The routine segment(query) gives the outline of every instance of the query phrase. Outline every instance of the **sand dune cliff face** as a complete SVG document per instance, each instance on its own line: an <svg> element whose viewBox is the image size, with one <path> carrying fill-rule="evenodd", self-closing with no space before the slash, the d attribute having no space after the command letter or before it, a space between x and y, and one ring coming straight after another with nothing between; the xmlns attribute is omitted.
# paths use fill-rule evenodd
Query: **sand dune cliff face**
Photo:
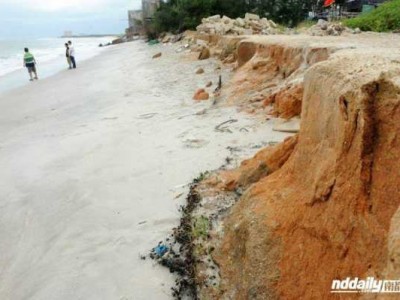
<svg viewBox="0 0 400 300"><path fill-rule="evenodd" d="M269 105L273 105L274 110L273 115L287 119L300 115L303 95L303 86L304 72L313 65L317 63L328 59L331 53L335 52L336 48L332 46L327 47L323 46L313 46L306 43L297 41L290 44L265 40L254 38L241 40L237 45L237 63L238 69L226 91L230 103L238 105L248 106L250 101L255 108L263 108Z"/></svg>
<svg viewBox="0 0 400 300"><path fill-rule="evenodd" d="M245 79L244 73L253 72L256 52L252 45L246 45L238 53L239 64L242 68L236 76L236 83L243 79L240 89L246 90L252 85L265 84L265 76L270 76L271 82L279 75L281 81L291 76L309 62L303 84L304 92L302 100L301 129L299 135L272 149L263 151L254 158L245 162L240 168L223 175L228 179L225 188L232 190L241 186L245 188L245 192L224 222L224 237L213 256L220 268L222 280L221 289L221 298L245 299L328 299L333 297L329 290L333 279L370 276L383 277L399 274L399 218L394 216L400 203L400 62L391 57L374 53L345 52L328 58L328 49L310 51L287 49L279 45L262 53L267 53L262 79L250 74L255 81ZM305 58L304 53L314 53L315 58ZM271 63L271 57L278 57L277 64Z"/></svg>

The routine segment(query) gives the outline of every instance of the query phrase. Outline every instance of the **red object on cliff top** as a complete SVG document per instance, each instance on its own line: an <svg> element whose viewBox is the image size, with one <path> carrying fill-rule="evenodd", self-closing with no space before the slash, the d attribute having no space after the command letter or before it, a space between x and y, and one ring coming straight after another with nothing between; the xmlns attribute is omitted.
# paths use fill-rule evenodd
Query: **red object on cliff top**
<svg viewBox="0 0 400 300"><path fill-rule="evenodd" d="M335 0L325 0L324 5L326 7L327 7L333 4L334 2L335 4Z"/></svg>

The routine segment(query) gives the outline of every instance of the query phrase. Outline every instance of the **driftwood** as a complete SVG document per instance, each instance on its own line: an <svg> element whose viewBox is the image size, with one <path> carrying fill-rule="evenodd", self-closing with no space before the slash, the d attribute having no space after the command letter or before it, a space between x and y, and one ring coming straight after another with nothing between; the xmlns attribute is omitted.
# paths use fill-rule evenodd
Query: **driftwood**
<svg viewBox="0 0 400 300"><path fill-rule="evenodd" d="M158 114L159 113L150 113L146 114L143 114L138 116L139 119L148 119L152 118Z"/></svg>
<svg viewBox="0 0 400 300"><path fill-rule="evenodd" d="M220 94L222 87L222 77L220 74L219 77L218 85L214 91L215 98L214 99L213 104L214 106L217 102L217 98Z"/></svg>
<svg viewBox="0 0 400 300"><path fill-rule="evenodd" d="M215 131L222 132L227 132L232 133L232 131L228 128L227 127L223 127L224 125L238 122L238 120L236 119L230 119L232 120L225 121L215 127Z"/></svg>

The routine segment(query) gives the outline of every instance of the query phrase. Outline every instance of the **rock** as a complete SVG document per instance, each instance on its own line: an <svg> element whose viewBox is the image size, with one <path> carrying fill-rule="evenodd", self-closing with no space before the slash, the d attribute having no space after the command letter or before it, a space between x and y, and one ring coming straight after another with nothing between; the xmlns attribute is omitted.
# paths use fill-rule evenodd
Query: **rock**
<svg viewBox="0 0 400 300"><path fill-rule="evenodd" d="M181 41L184 37L184 34L182 33L180 34L178 34L172 37L171 38L171 42L174 43Z"/></svg>
<svg viewBox="0 0 400 300"><path fill-rule="evenodd" d="M243 18L232 19L226 16L220 17L219 15L206 18L202 19L202 23L196 28L199 33L211 35L224 35L228 34L237 35L251 35L255 33L258 34L262 32L264 34L272 34L275 32L272 30L278 26L274 23L266 18L261 19L258 15L247 13L244 20Z"/></svg>
<svg viewBox="0 0 400 300"><path fill-rule="evenodd" d="M221 16L219 15L213 15L215 16L211 16L205 19L208 21L211 22L219 22L221 20Z"/></svg>
<svg viewBox="0 0 400 300"><path fill-rule="evenodd" d="M209 59L211 54L210 53L210 49L207 47L203 47L199 55L198 59L200 60L204 60Z"/></svg>
<svg viewBox="0 0 400 300"><path fill-rule="evenodd" d="M168 35L166 36L162 39L162 43L167 43L171 41L171 36Z"/></svg>
<svg viewBox="0 0 400 300"><path fill-rule="evenodd" d="M118 39L114 39L112 42L112 46L113 45L124 43L124 42L123 38L116 38Z"/></svg>
<svg viewBox="0 0 400 300"><path fill-rule="evenodd" d="M233 20L226 16L223 16L221 20L223 23L228 24L233 22Z"/></svg>
<svg viewBox="0 0 400 300"><path fill-rule="evenodd" d="M245 26L245 22L244 19L240 18L238 18L234 21L234 25L238 26L239 27L243 27Z"/></svg>
<svg viewBox="0 0 400 300"><path fill-rule="evenodd" d="M244 35L253 35L253 33L254 33L252 29L244 29L243 34Z"/></svg>
<svg viewBox="0 0 400 300"><path fill-rule="evenodd" d="M251 27L254 31L259 32L263 29L262 23L261 25L260 23L255 21L251 21L250 24Z"/></svg>
<svg viewBox="0 0 400 300"><path fill-rule="evenodd" d="M270 26L274 28L277 28L278 27L276 23L274 21L270 20L269 19Z"/></svg>
<svg viewBox="0 0 400 300"><path fill-rule="evenodd" d="M212 84L213 84L210 80L206 85L207 88L212 86Z"/></svg>
<svg viewBox="0 0 400 300"><path fill-rule="evenodd" d="M356 28L353 32L353 34L360 34L362 31L361 32L360 28Z"/></svg>
<svg viewBox="0 0 400 300"><path fill-rule="evenodd" d="M293 117L301 115L302 102L304 90L302 84L300 84L292 87L288 87L277 92L268 97L264 102L264 106L267 106L271 104L274 106L275 115L284 119L289 119Z"/></svg>
<svg viewBox="0 0 400 300"><path fill-rule="evenodd" d="M152 58L154 59L159 58L162 56L162 53L160 52L154 55L153 56Z"/></svg>
<svg viewBox="0 0 400 300"><path fill-rule="evenodd" d="M208 93L203 89L199 89L199 91L198 89L193 97L194 100L199 101L208 100L209 98L209 93Z"/></svg>
<svg viewBox="0 0 400 300"><path fill-rule="evenodd" d="M203 74L205 72L203 68L199 68L198 70L197 68L196 74Z"/></svg>
<svg viewBox="0 0 400 300"><path fill-rule="evenodd" d="M336 36L337 34L336 29L335 31L333 27L328 27L326 30L328 35L332 35Z"/></svg>
<svg viewBox="0 0 400 300"><path fill-rule="evenodd" d="M245 16L245 20L247 21L256 20L260 20L260 17L258 15L250 13L246 13Z"/></svg>
<svg viewBox="0 0 400 300"><path fill-rule="evenodd" d="M317 26L323 30L326 30L328 28L328 24L329 24L326 20L320 19L319 19L317 23Z"/></svg>
<svg viewBox="0 0 400 300"><path fill-rule="evenodd" d="M313 26L308 30L308 34L312 35L313 36L324 36L328 35L333 36L337 36L341 35L343 31L345 31L346 28L340 23L330 23L324 20L320 19L317 24Z"/></svg>
<svg viewBox="0 0 400 300"><path fill-rule="evenodd" d="M225 58L223 62L227 64L234 63L236 60L236 58L234 54L230 54L227 58Z"/></svg>
<svg viewBox="0 0 400 300"><path fill-rule="evenodd" d="M272 27L270 23L267 18L262 18L261 20L261 24L264 29L267 28L268 28Z"/></svg>

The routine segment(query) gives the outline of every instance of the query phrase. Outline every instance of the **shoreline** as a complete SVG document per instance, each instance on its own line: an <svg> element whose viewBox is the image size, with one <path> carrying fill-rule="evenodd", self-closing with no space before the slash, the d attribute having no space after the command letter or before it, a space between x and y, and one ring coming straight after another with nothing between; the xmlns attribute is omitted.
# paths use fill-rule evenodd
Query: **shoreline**
<svg viewBox="0 0 400 300"><path fill-rule="evenodd" d="M10 72L0 76L0 95L6 92L29 84L29 76L26 68L22 68ZM39 60L38 67L39 79L42 80L50 77L55 75L60 72L68 71L67 64L63 55L58 58L54 58L50 60L46 61L42 63ZM103 53L109 47L99 47L99 49L96 48L97 53L93 55L88 56L88 53L85 52L81 57L83 58L77 62L83 63L87 61L95 58ZM60 67L65 64L65 68Z"/></svg>

